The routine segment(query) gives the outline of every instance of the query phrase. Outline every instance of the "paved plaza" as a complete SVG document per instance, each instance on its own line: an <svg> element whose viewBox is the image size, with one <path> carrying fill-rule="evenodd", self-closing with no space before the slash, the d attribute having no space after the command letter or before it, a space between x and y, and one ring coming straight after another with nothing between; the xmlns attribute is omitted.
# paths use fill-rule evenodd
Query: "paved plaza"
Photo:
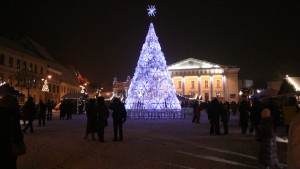
<svg viewBox="0 0 300 169"><path fill-rule="evenodd" d="M113 135L112 118L109 116L109 124L105 131L105 143L94 141L90 138L87 140L84 139L86 123L86 115L74 115L72 120L59 120L58 113L55 112L53 121L46 121L46 127L38 127L36 120L34 124L35 133L25 135L25 141L28 147L28 151L25 155L18 158L18 169L240 169L263 168L258 165L257 158L259 142L255 141L252 134L242 135L238 125L238 115L231 117L229 125L229 135L209 135L209 122L208 124L206 113L202 111L201 118L201 123L192 123L192 116L188 115L183 119L160 119L156 120L136 119L128 119L124 125L124 140L121 142L112 141ZM279 162L284 165L286 164L287 142L278 142ZM283 137L282 133L280 128L279 135Z"/></svg>

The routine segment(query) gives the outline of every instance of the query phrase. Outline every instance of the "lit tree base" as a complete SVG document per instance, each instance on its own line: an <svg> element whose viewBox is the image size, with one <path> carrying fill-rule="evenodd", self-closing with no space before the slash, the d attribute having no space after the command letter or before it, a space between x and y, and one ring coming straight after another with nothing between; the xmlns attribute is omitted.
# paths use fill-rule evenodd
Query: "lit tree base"
<svg viewBox="0 0 300 169"><path fill-rule="evenodd" d="M183 111L179 110L154 110L136 109L129 109L131 110L127 110L127 117L131 119L183 119L185 118L185 114Z"/></svg>

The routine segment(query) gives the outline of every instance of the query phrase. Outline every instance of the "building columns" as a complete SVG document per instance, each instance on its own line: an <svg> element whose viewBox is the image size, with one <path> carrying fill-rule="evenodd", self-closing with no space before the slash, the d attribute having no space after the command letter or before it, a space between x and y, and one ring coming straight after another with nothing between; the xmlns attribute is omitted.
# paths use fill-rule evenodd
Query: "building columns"
<svg viewBox="0 0 300 169"><path fill-rule="evenodd" d="M213 76L210 76L210 92L211 90L210 94L211 92L210 97L210 101L213 95Z"/></svg>
<svg viewBox="0 0 300 169"><path fill-rule="evenodd" d="M198 81L198 96L202 95L201 94L201 76L199 76L197 77Z"/></svg>
<svg viewBox="0 0 300 169"><path fill-rule="evenodd" d="M185 76L182 76L182 95L185 95Z"/></svg>

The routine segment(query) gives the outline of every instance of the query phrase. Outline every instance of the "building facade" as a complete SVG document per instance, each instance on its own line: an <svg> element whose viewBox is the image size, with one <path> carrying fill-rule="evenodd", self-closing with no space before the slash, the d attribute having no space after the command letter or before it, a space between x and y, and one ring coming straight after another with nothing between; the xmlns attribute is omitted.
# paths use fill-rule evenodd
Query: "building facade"
<svg viewBox="0 0 300 169"><path fill-rule="evenodd" d="M217 98L222 101L238 101L239 97L238 78L239 68L232 66L226 66L213 63L193 58L189 58L182 61L173 64L168 66L168 69L172 78L175 89L177 94L191 98L196 99L200 99L203 101L209 101L213 99L213 98Z"/></svg>
<svg viewBox="0 0 300 169"><path fill-rule="evenodd" d="M130 81L131 81L129 76L128 76L125 82L118 82L117 78L115 76L113 83L113 97L118 97L122 99L122 101L125 97L126 99L128 95L128 90L130 85Z"/></svg>
<svg viewBox="0 0 300 169"><path fill-rule="evenodd" d="M18 90L24 94L26 99L30 94L34 99L35 103L38 103L39 100L47 101L49 99L59 103L61 97L68 92L80 92L79 84L76 80L75 76L72 78L75 80L69 80L72 75L70 71L66 71L65 68L52 58L45 49L36 42L29 38L25 36L18 37L18 38L13 40L9 38L0 36L0 83L8 83ZM26 100L20 100L21 103Z"/></svg>

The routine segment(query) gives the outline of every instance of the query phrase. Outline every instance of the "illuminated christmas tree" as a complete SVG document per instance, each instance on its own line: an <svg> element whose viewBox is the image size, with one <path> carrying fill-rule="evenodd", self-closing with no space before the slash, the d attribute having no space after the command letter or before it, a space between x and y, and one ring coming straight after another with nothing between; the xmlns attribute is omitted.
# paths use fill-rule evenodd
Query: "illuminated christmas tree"
<svg viewBox="0 0 300 169"><path fill-rule="evenodd" d="M135 110L139 109L146 110L179 110L181 109L179 101L178 101L171 77L167 69L166 61L154 29L153 23L150 23L149 30L142 48L135 72L133 77L128 91L128 95L125 106L127 110Z"/></svg>
<svg viewBox="0 0 300 169"><path fill-rule="evenodd" d="M49 89L47 80L44 80L44 85L43 83L42 91L49 92Z"/></svg>

